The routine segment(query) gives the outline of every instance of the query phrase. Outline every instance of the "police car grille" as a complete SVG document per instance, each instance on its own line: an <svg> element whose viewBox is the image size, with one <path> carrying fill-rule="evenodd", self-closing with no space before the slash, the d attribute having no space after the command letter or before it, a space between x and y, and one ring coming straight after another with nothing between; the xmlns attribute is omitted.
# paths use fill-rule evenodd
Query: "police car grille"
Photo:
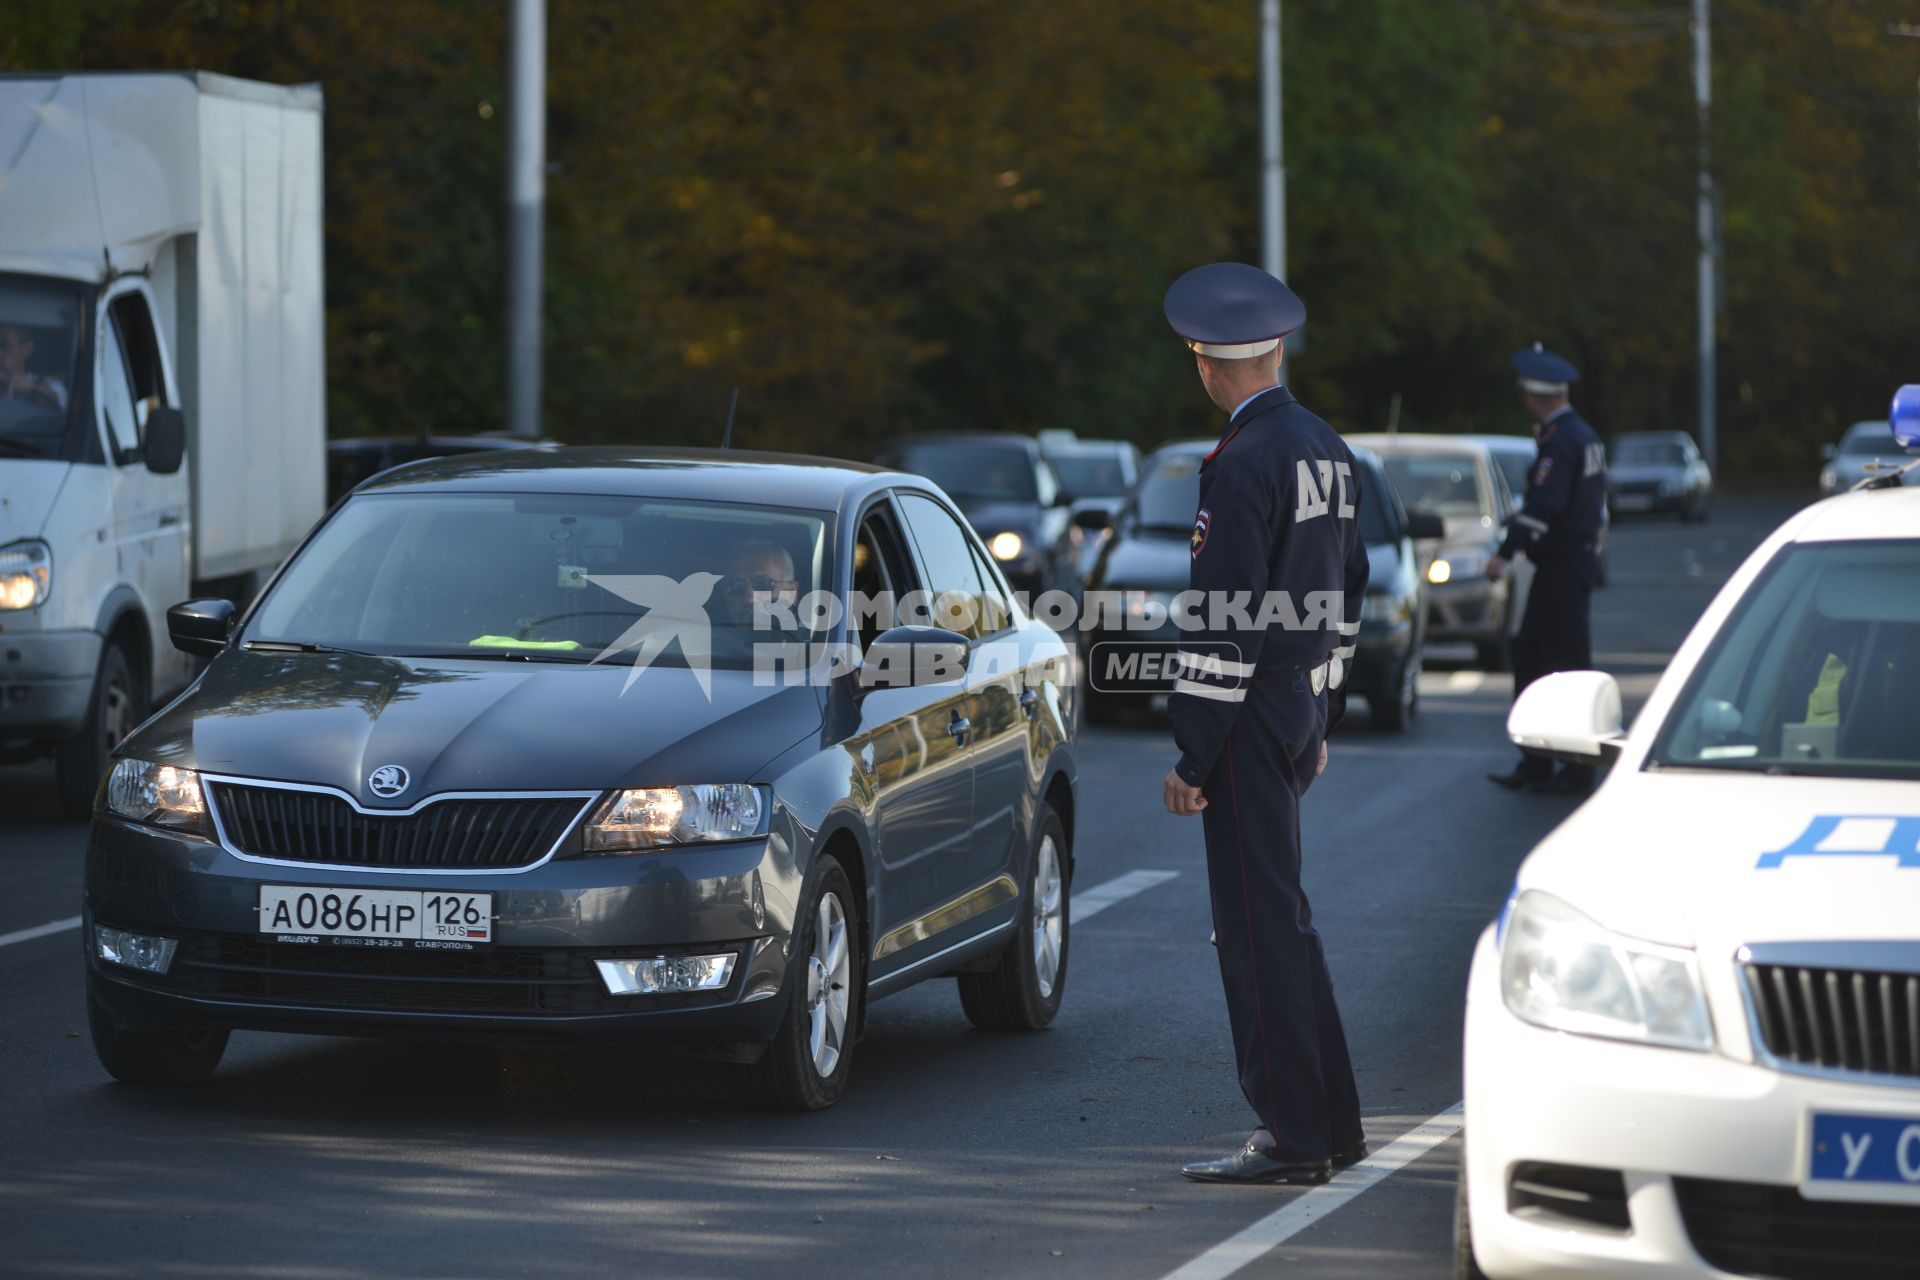
<svg viewBox="0 0 1920 1280"><path fill-rule="evenodd" d="M1920 974L1811 967L1747 962L1742 968L1764 1046L1772 1056L1783 1063L1897 1077L1920 1078Z"/></svg>
<svg viewBox="0 0 1920 1280"><path fill-rule="evenodd" d="M1793 1187L1675 1177L1673 1183L1682 1218L1694 1249L1719 1272L1781 1280L1912 1280L1920 1271L1920 1216L1909 1206L1807 1200Z"/></svg>
<svg viewBox="0 0 1920 1280"><path fill-rule="evenodd" d="M522 867L540 861L561 838L585 806L581 797L448 799L427 804L414 814L363 814L342 797L330 794L214 781L209 785L227 840L240 852L282 860L352 867L490 869Z"/></svg>

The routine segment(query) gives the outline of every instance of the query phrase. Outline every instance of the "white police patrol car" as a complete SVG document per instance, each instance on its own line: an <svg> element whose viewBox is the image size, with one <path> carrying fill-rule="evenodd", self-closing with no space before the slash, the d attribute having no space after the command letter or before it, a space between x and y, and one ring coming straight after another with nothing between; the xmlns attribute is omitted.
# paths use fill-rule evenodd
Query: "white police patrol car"
<svg viewBox="0 0 1920 1280"><path fill-rule="evenodd" d="M1892 488L1828 498L1790 519L1740 568L1691 633L1629 733L1621 731L1619 687L1597 671L1552 675L1528 688L1508 720L1515 742L1572 758L1619 757L1601 790L1526 859L1503 915L1479 940L1470 980L1465 1039L1466 1121L1457 1272L1463 1276L1911 1276L1920 1266L1920 487ZM1920 451L1920 386L1895 399L1895 433Z"/></svg>

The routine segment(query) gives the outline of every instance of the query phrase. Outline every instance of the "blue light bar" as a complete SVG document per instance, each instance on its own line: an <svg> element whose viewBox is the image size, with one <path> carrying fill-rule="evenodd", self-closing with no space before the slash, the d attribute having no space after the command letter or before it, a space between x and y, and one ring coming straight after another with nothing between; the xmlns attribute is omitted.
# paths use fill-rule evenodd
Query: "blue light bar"
<svg viewBox="0 0 1920 1280"><path fill-rule="evenodd" d="M1898 389L1893 399L1890 414L1890 424L1895 442L1903 449L1911 452L1920 451L1920 384L1908 384Z"/></svg>

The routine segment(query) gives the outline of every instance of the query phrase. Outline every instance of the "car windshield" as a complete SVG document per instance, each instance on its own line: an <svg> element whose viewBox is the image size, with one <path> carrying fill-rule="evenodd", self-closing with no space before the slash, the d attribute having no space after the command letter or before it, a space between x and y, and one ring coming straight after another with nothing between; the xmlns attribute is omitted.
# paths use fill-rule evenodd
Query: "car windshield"
<svg viewBox="0 0 1920 1280"><path fill-rule="evenodd" d="M1920 540L1896 542L1846 542L1794 545L1777 556L1712 643L1685 694L1670 715L1651 759L1658 765L1852 777L1883 777L1920 781Z"/></svg>
<svg viewBox="0 0 1920 1280"><path fill-rule="evenodd" d="M1860 456L1898 456L1903 452L1894 441L1889 424L1885 422L1865 422L1854 425L1845 436L1840 452L1847 455Z"/></svg>
<svg viewBox="0 0 1920 1280"><path fill-rule="evenodd" d="M1127 488L1126 470L1121 456L1117 451L1050 453L1049 458L1066 492L1076 499L1113 497L1123 494Z"/></svg>
<svg viewBox="0 0 1920 1280"><path fill-rule="evenodd" d="M0 456L57 457L67 426L80 344L81 288L76 284L14 276L0 276Z"/></svg>
<svg viewBox="0 0 1920 1280"><path fill-rule="evenodd" d="M803 622L792 606L826 582L825 516L784 509L635 497L492 493L371 493L352 498L322 527L273 587L246 631L245 643L311 645L377 654L588 662L648 639L668 647L652 661L683 665L689 652L707 645L715 667L750 669L756 642L811 642L824 637L802 630L769 631L782 614Z"/></svg>
<svg viewBox="0 0 1920 1280"><path fill-rule="evenodd" d="M1471 455L1456 453L1397 453L1385 456L1385 464L1403 504L1410 509L1445 516L1483 517L1492 515L1491 495L1487 493Z"/></svg>
<svg viewBox="0 0 1920 1280"><path fill-rule="evenodd" d="M900 451L899 468L932 480L958 502L1009 502L1032 503L1039 500L1033 462L1026 450L977 441L954 442L908 444Z"/></svg>
<svg viewBox="0 0 1920 1280"><path fill-rule="evenodd" d="M1624 438L1617 443L1613 460L1616 464L1644 466L1681 466L1686 462L1683 448L1677 442Z"/></svg>
<svg viewBox="0 0 1920 1280"><path fill-rule="evenodd" d="M1135 504L1138 526L1145 531L1189 535L1194 527L1199 501L1199 454L1178 454L1151 461L1136 491ZM1355 469L1361 498L1357 512L1362 540L1369 546L1395 541L1398 520L1388 514L1391 501L1379 473L1368 462L1358 462Z"/></svg>

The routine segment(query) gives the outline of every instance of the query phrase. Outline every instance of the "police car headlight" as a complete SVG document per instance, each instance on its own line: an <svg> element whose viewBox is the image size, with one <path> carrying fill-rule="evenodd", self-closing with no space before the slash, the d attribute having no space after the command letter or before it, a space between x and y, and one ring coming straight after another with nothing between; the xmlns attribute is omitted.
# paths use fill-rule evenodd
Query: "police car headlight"
<svg viewBox="0 0 1920 1280"><path fill-rule="evenodd" d="M115 763L106 783L105 806L108 813L135 822L205 835L210 834L207 813L199 776L195 771L143 760L123 759Z"/></svg>
<svg viewBox="0 0 1920 1280"><path fill-rule="evenodd" d="M1024 545L1022 538L1016 533L1008 531L996 534L989 542L989 550L996 559L1003 562L1012 561L1020 555Z"/></svg>
<svg viewBox="0 0 1920 1280"><path fill-rule="evenodd" d="M1523 1020L1552 1029L1678 1048L1709 1050L1714 1036L1693 951L1626 938L1608 931L1557 897L1531 889L1517 899L1502 937L1501 976L1503 997L1508 1009Z"/></svg>
<svg viewBox="0 0 1920 1280"><path fill-rule="evenodd" d="M587 852L618 853L692 844L755 838L766 834L771 808L769 788L748 784L709 784L616 791L603 803L583 830L583 845Z"/></svg>

